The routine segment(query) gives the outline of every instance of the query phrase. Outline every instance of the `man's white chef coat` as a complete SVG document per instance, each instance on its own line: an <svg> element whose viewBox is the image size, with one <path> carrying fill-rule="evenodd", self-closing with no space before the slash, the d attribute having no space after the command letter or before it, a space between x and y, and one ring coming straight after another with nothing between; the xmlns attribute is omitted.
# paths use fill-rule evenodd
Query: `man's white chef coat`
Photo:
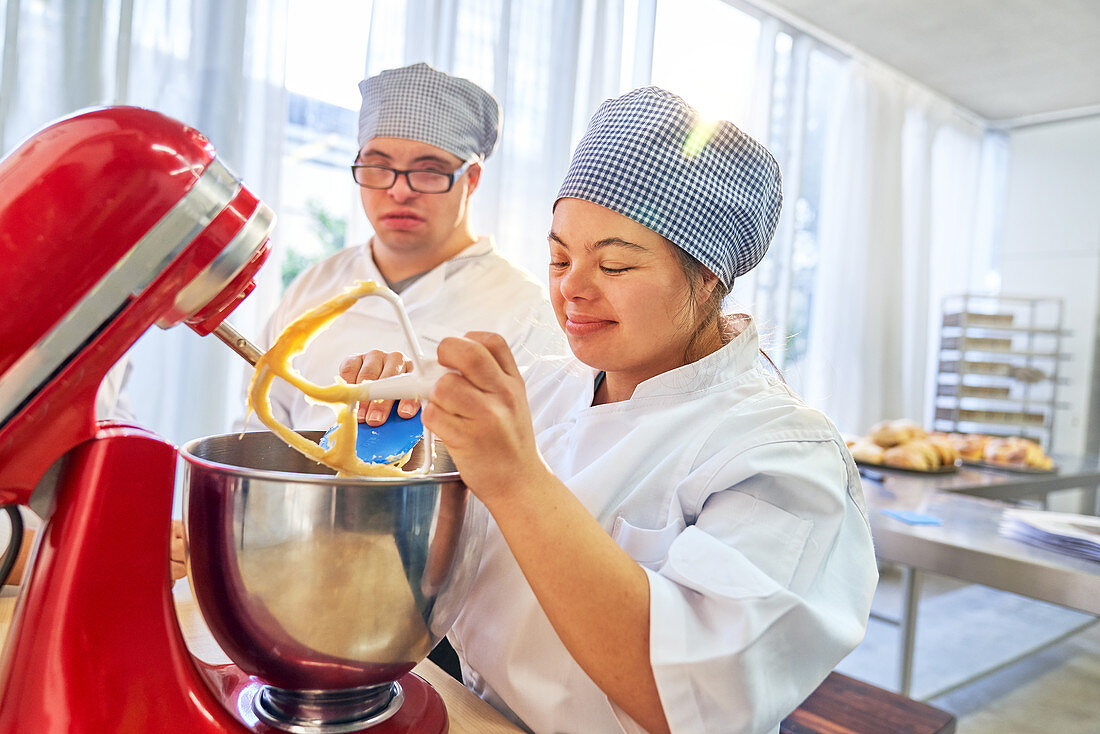
<svg viewBox="0 0 1100 734"><path fill-rule="evenodd" d="M423 275L400 294L424 353L434 357L438 343L446 336L460 336L471 330L494 331L505 337L519 364L530 364L536 356L568 354L568 349L542 285L497 252L491 239L485 236L449 260ZM363 298L320 333L292 363L304 377L316 384L327 385L335 382L340 362L349 355L377 349L408 354L410 350L392 305L379 297ZM258 346L268 349L289 322L361 279L386 284L373 260L369 244L343 250L306 270L290 285L264 329ZM330 407L308 403L303 394L277 378L270 393L274 416L295 429L328 429L336 417ZM248 428L264 428L252 414Z"/></svg>
<svg viewBox="0 0 1100 734"><path fill-rule="evenodd" d="M574 492L620 546L646 569L650 587L651 660L659 692L672 732L771 732L863 637L877 575L870 530L857 470L835 426L760 366L756 328L748 317L742 317L743 330L732 342L704 359L643 382L628 401L592 406L594 371L572 359L536 365L526 379L538 445L551 470ZM537 602L495 524L491 522L477 579L450 637L462 661L466 685L513 719L537 733L642 731L611 703L567 653Z"/></svg>

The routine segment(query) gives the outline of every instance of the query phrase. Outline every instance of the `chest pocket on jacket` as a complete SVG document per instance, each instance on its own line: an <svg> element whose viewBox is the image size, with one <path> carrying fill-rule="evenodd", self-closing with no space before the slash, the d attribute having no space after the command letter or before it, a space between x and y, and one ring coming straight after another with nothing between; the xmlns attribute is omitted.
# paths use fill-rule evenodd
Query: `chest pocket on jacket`
<svg viewBox="0 0 1100 734"><path fill-rule="evenodd" d="M661 528L655 529L640 528L630 523L622 517L617 517L612 528L612 538L625 552L641 565L652 570L657 570L665 559L672 542L687 528L683 518L678 518L673 522Z"/></svg>
<svg viewBox="0 0 1100 734"><path fill-rule="evenodd" d="M790 584L801 560L813 523L754 496L736 491L724 491L711 496L698 521L698 527L739 551L763 572L783 586Z"/></svg>

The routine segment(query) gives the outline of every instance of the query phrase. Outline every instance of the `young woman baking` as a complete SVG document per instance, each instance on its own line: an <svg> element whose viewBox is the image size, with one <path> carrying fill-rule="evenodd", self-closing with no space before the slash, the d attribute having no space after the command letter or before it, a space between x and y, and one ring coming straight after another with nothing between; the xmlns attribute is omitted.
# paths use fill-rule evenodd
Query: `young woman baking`
<svg viewBox="0 0 1100 734"><path fill-rule="evenodd" d="M454 372L437 382L422 420L447 447L468 486L493 515L479 576L449 637L461 660L465 684L493 705L533 732L771 732L863 637L877 573L857 469L834 425L761 366L757 330L751 316L720 313L728 288L764 256L782 205L779 167L766 149L726 121L707 125L679 96L651 86L605 102L592 119L558 195L549 236L551 299L575 359L543 361L521 376L502 337L485 332L442 341L437 359ZM346 359L340 374L350 382L394 373L402 358L377 352Z"/></svg>

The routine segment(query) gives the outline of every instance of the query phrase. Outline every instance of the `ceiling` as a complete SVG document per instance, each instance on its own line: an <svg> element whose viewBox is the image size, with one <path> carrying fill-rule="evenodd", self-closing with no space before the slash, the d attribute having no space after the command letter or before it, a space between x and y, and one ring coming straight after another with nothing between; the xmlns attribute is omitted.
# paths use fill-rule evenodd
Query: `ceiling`
<svg viewBox="0 0 1100 734"><path fill-rule="evenodd" d="M814 34L817 30L824 41L834 40L885 63L990 122L1007 127L1047 119L1059 119L1100 113L1100 0L767 0L760 2L749 1Z"/></svg>

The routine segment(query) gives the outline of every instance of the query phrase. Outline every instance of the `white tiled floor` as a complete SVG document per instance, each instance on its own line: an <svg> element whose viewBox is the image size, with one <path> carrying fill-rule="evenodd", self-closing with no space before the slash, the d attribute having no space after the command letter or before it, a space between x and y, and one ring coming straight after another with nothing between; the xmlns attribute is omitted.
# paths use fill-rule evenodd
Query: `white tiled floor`
<svg viewBox="0 0 1100 734"><path fill-rule="evenodd" d="M1094 626L1074 637L975 683L931 702L941 708L951 711L959 718L958 734L1045 734L1052 731L1061 734L1100 734L1100 626Z"/></svg>
<svg viewBox="0 0 1100 734"><path fill-rule="evenodd" d="M946 695L930 700L931 704L954 713L958 720L957 734L1046 734L1053 731L1062 734L1100 734L1100 624L1095 624L1080 633ZM900 576L894 569L884 568L876 603L893 609L900 598ZM960 582L927 574L922 585L922 599L959 588Z"/></svg>

